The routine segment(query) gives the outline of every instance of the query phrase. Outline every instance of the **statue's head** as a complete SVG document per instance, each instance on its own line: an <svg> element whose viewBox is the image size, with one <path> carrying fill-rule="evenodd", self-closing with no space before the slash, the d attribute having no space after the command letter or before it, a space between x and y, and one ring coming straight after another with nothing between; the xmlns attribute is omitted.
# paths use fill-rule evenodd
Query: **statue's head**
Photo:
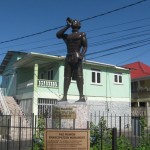
<svg viewBox="0 0 150 150"><path fill-rule="evenodd" d="M76 29L76 28L80 29L81 27L81 23L79 21L75 19L76 20L72 20L72 24L71 25L72 29Z"/></svg>
<svg viewBox="0 0 150 150"><path fill-rule="evenodd" d="M81 23L77 20L76 19L74 20L68 17L66 20L68 24L73 28L71 29L80 29L81 27Z"/></svg>

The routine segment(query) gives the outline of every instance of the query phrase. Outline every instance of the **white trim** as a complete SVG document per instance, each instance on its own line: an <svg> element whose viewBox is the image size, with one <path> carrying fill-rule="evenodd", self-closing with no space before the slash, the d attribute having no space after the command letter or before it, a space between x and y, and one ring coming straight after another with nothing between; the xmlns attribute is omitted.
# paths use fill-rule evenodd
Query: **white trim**
<svg viewBox="0 0 150 150"><path fill-rule="evenodd" d="M115 85L124 85L124 83L120 83L114 82Z"/></svg>
<svg viewBox="0 0 150 150"><path fill-rule="evenodd" d="M104 85L100 83L92 83L91 81L91 85L102 86Z"/></svg>

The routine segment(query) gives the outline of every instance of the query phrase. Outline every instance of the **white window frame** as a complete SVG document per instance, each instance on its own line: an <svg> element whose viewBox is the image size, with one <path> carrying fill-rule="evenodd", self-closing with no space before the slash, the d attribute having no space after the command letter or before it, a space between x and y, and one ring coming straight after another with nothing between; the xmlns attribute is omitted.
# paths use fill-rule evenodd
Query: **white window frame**
<svg viewBox="0 0 150 150"><path fill-rule="evenodd" d="M91 84L101 85L101 71L100 70L96 70L92 69L91 72ZM93 81L93 72L95 75L94 74L95 77L95 81ZM99 83L98 80L98 74L99 76Z"/></svg>
<svg viewBox="0 0 150 150"><path fill-rule="evenodd" d="M114 76L114 83L117 84L123 84L123 77L122 73L115 73ZM117 81L115 81L115 77L117 77ZM121 80L120 82L120 78L121 76Z"/></svg>

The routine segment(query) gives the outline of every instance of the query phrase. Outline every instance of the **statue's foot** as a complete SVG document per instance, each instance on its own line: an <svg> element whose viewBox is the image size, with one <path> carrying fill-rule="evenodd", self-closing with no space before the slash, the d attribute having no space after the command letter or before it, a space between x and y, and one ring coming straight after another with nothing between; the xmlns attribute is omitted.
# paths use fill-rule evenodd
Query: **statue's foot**
<svg viewBox="0 0 150 150"><path fill-rule="evenodd" d="M86 102L85 97L83 96L81 96L78 101L75 102Z"/></svg>
<svg viewBox="0 0 150 150"><path fill-rule="evenodd" d="M62 96L64 97L58 102L67 102L67 97L66 96Z"/></svg>

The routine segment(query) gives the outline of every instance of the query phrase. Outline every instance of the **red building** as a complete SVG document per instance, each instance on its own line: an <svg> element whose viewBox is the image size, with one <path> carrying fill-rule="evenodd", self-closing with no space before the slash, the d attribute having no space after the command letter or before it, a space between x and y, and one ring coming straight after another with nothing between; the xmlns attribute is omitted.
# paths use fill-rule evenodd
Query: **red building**
<svg viewBox="0 0 150 150"><path fill-rule="evenodd" d="M136 62L122 66L125 68L126 68L130 69L131 73L131 101L132 111L132 115L137 115L137 116L141 115L150 116L150 66L147 65L141 62ZM150 126L150 119L148 119L148 123Z"/></svg>

